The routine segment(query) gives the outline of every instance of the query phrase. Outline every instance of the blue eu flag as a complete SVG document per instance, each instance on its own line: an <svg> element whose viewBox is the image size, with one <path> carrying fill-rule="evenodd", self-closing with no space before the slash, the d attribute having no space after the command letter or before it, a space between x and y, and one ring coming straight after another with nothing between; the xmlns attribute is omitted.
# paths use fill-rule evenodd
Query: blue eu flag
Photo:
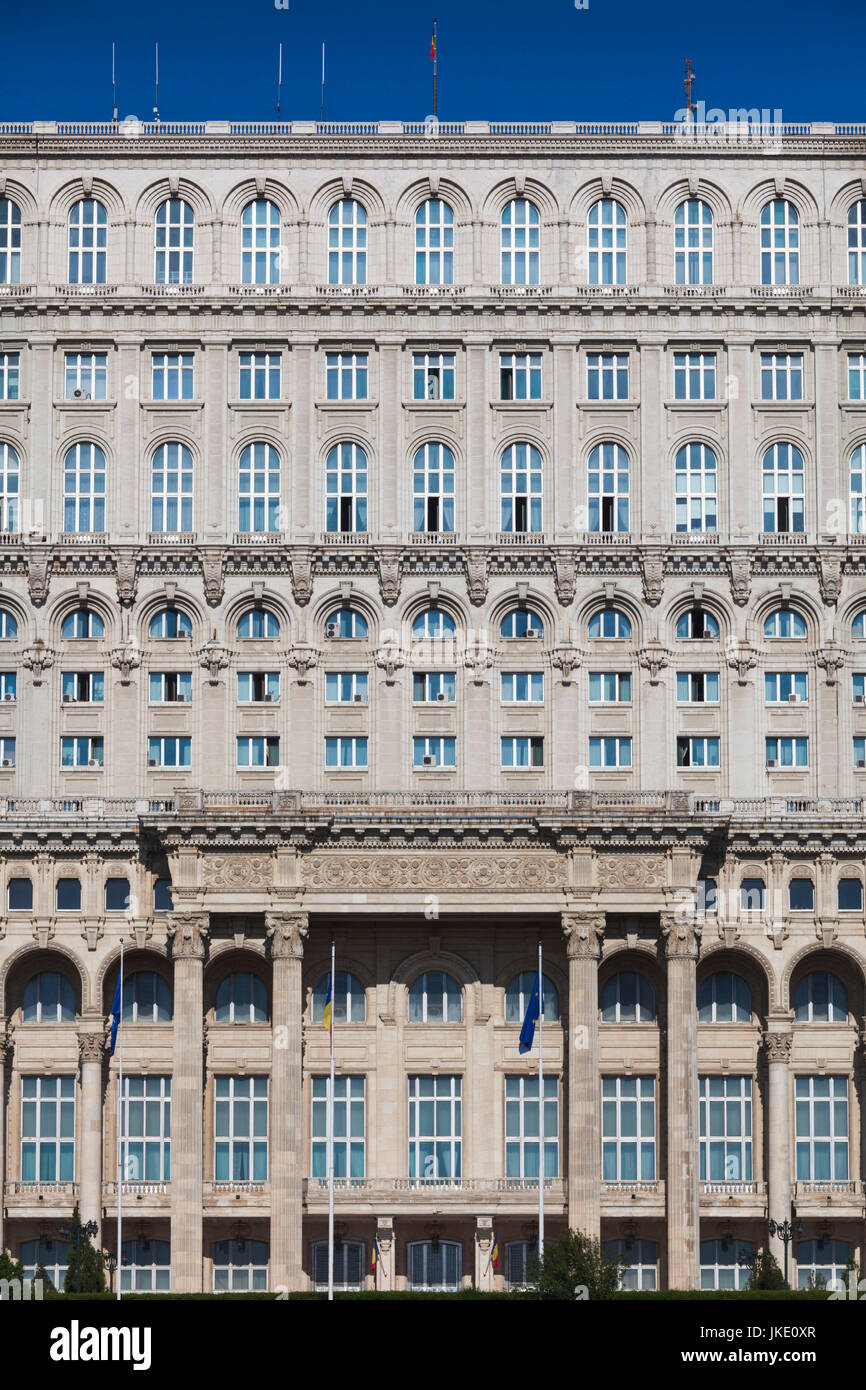
<svg viewBox="0 0 866 1390"><path fill-rule="evenodd" d="M110 1056L114 1054L117 1032L120 1021L121 1013L121 986L119 977L111 1009Z"/></svg>
<svg viewBox="0 0 866 1390"><path fill-rule="evenodd" d="M519 1038L519 1051L522 1055L531 1050L534 1038L535 1026L540 1014L541 1002L541 983L540 972L537 972L532 993L529 1000Z"/></svg>

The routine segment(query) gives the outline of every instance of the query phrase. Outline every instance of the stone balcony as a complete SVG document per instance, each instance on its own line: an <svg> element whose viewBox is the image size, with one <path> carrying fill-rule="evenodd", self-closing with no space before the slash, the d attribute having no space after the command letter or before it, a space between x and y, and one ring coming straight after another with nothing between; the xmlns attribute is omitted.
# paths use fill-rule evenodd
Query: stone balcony
<svg viewBox="0 0 866 1390"><path fill-rule="evenodd" d="M230 1181L207 1180L203 1184L203 1207L206 1215L214 1216L241 1212L248 1217L269 1217L271 1213L270 1182L265 1181Z"/></svg>
<svg viewBox="0 0 866 1390"><path fill-rule="evenodd" d="M705 1217L724 1217L729 1216L766 1218L767 1214L767 1186L765 1182L753 1181L705 1181L700 1183L699 1195L701 1215Z"/></svg>
<svg viewBox="0 0 866 1390"><path fill-rule="evenodd" d="M171 1199L171 1187L169 1182L126 1181L121 1184L122 1208L123 1216L150 1217L166 1216L170 1215ZM102 1183L103 1216L116 1218L118 1182L112 1181Z"/></svg>
<svg viewBox="0 0 866 1390"><path fill-rule="evenodd" d="M75 1182L53 1181L8 1181L2 1191L6 1218L40 1218L47 1213L56 1218L71 1216L79 1200L79 1185Z"/></svg>
<svg viewBox="0 0 866 1390"><path fill-rule="evenodd" d="M371 1178L335 1178L334 1201L339 1210L374 1214L386 1211L394 1215L436 1211L473 1214L486 1211L530 1215L538 1210L538 1179L495 1178ZM306 1178L304 1182L304 1209L310 1215L326 1214L328 1209L328 1183L326 1178ZM564 1214L566 1209L566 1187L563 1179L544 1179L545 1209L552 1215Z"/></svg>
<svg viewBox="0 0 866 1390"><path fill-rule="evenodd" d="M798 1217L848 1218L862 1220L866 1214L866 1201L864 1197L864 1183L858 1180L828 1180L824 1181L798 1181L793 1186L793 1206Z"/></svg>
<svg viewBox="0 0 866 1390"><path fill-rule="evenodd" d="M662 1180L646 1181L601 1181L601 1215L607 1218L626 1218L631 1216L664 1218L666 1214L665 1182Z"/></svg>

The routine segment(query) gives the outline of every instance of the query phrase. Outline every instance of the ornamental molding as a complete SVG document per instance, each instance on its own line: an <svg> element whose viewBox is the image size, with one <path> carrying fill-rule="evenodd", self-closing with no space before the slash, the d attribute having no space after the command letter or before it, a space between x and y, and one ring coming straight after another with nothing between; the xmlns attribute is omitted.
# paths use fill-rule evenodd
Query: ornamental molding
<svg viewBox="0 0 866 1390"><path fill-rule="evenodd" d="M553 554L554 578L557 597L562 606L568 606L573 602L576 591L576 558L573 553L555 550Z"/></svg>
<svg viewBox="0 0 866 1390"><path fill-rule="evenodd" d="M37 639L32 645L24 649L22 656L22 663L24 667L31 671L34 685L41 685L45 671L54 664L54 652L44 644L41 639Z"/></svg>
<svg viewBox="0 0 866 1390"><path fill-rule="evenodd" d="M667 860L661 855L629 854L607 854L601 853L596 856L596 880L599 886L608 889L639 889L667 886Z"/></svg>
<svg viewBox="0 0 866 1390"><path fill-rule="evenodd" d="M322 891L398 891L403 890L452 892L457 891L529 893L563 888L566 882L567 860L561 855L529 851L519 854L496 854L396 853L385 850L374 855L345 853L313 853L301 859L301 881L305 887Z"/></svg>
<svg viewBox="0 0 866 1390"><path fill-rule="evenodd" d="M306 684L309 680L309 672L317 665L320 653L316 648L305 643L297 643L292 646L287 657L288 663L297 671L297 684Z"/></svg>
<svg viewBox="0 0 866 1390"><path fill-rule="evenodd" d="M203 855L201 862L201 883L204 888L238 892L268 888L273 882L273 858L269 855L230 854L226 855Z"/></svg>
<svg viewBox="0 0 866 1390"><path fill-rule="evenodd" d="M112 649L110 656L111 665L120 672L121 684L130 684L133 670L139 667L141 662L141 651L134 642L128 641Z"/></svg>
<svg viewBox="0 0 866 1390"><path fill-rule="evenodd" d="M726 658L728 666L737 672L738 684L745 686L748 682L748 672L757 666L758 652L747 642L734 640L726 648Z"/></svg>
<svg viewBox="0 0 866 1390"><path fill-rule="evenodd" d="M840 553L828 553L823 547L819 553L819 585L822 599L825 605L835 607L841 594L842 582L842 558Z"/></svg>
<svg viewBox="0 0 866 1390"><path fill-rule="evenodd" d="M312 550L307 547L292 547L290 555L290 567L292 590L295 601L300 607L308 604L312 596L313 588L312 563Z"/></svg>
<svg viewBox="0 0 866 1390"><path fill-rule="evenodd" d="M105 1037L103 1033L83 1032L78 1034L79 1057L81 1064L92 1063L101 1063L103 1058L105 1045Z"/></svg>
<svg viewBox="0 0 866 1390"><path fill-rule="evenodd" d="M659 551L643 551L640 557L642 582L644 597L647 604L654 607L658 605L662 599L664 586L664 554Z"/></svg>
<svg viewBox="0 0 866 1390"><path fill-rule="evenodd" d="M29 552L26 559L28 588L32 603L38 607L44 604L48 596L50 582L51 562L51 552Z"/></svg>
<svg viewBox="0 0 866 1390"><path fill-rule="evenodd" d="M646 646L639 650L638 657L640 666L649 671L650 684L658 684L661 670L669 665L670 652L654 637Z"/></svg>
<svg viewBox="0 0 866 1390"><path fill-rule="evenodd" d="M665 957L669 960L675 959L696 960L699 953L702 925L694 920L680 920L679 914L662 912L660 916L660 926L665 948Z"/></svg>
<svg viewBox="0 0 866 1390"><path fill-rule="evenodd" d="M473 548L465 552L465 560L467 583L470 602L473 606L481 606L486 600L488 588L488 566L489 552L487 549Z"/></svg>
<svg viewBox="0 0 866 1390"><path fill-rule="evenodd" d="M208 673L209 684L218 684L220 672L229 665L231 654L228 648L219 643L214 636L197 653L199 663Z"/></svg>
<svg viewBox="0 0 866 1390"><path fill-rule="evenodd" d="M562 930L566 940L567 953L568 959L589 959L597 961L601 956L601 942L605 927L605 914L601 912L571 912L562 914Z"/></svg>
<svg viewBox="0 0 866 1390"><path fill-rule="evenodd" d="M309 928L308 914L299 912L265 912L266 937L269 944L271 957L275 959L302 959L304 952L304 941L308 934Z"/></svg>
<svg viewBox="0 0 866 1390"><path fill-rule="evenodd" d="M136 599L139 555L138 549L129 550L118 547L115 551L116 582L119 602L122 606L131 606Z"/></svg>
<svg viewBox="0 0 866 1390"><path fill-rule="evenodd" d="M768 1063L790 1064L792 1052L792 1033L769 1032L764 1034L763 1040Z"/></svg>
<svg viewBox="0 0 866 1390"><path fill-rule="evenodd" d="M744 606L749 602L750 592L751 564L749 552L744 550L728 552L728 563L730 575L732 596L734 603L739 606Z"/></svg>
<svg viewBox="0 0 866 1390"><path fill-rule="evenodd" d="M568 686L571 682L573 672L581 666L586 654L580 649L569 642L556 647L551 656L552 665L561 671L561 683Z"/></svg>
<svg viewBox="0 0 866 1390"><path fill-rule="evenodd" d="M168 915L167 933L171 946L171 959L204 959L209 928L209 914L190 912L190 913L177 912Z"/></svg>
<svg viewBox="0 0 866 1390"><path fill-rule="evenodd" d="M399 599L401 579L401 559L400 552L380 548L378 555L379 586L383 603L387 606L394 606Z"/></svg>
<svg viewBox="0 0 866 1390"><path fill-rule="evenodd" d="M825 670L827 686L831 686L836 684L838 676L845 664L847 657L847 651L834 641L831 640L819 650L813 654L818 665Z"/></svg>
<svg viewBox="0 0 866 1390"><path fill-rule="evenodd" d="M200 558L205 596L208 606L217 607L222 601L224 593L224 582L226 555L222 546L200 551Z"/></svg>

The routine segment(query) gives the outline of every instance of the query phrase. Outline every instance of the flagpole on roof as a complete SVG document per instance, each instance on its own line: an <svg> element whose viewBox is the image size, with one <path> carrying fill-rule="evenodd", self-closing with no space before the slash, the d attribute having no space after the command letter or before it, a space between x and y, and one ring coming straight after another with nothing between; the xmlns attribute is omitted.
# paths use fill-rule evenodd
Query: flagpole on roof
<svg viewBox="0 0 866 1390"><path fill-rule="evenodd" d="M118 1169L117 1194L116 1282L116 1300L121 1301L122 1204L123 1166L122 1135L123 1085L123 1044L122 1021L123 999L123 960L124 944L121 936L120 947L120 964L119 983L120 1017L118 1021L119 1036L118 1063L117 1119L117 1163Z"/></svg>
<svg viewBox="0 0 866 1390"><path fill-rule="evenodd" d="M433 116L438 117L437 102L437 80L438 58L438 48L437 31L438 21L434 17L433 39Z"/></svg>
<svg viewBox="0 0 866 1390"><path fill-rule="evenodd" d="M335 944L332 936L331 946L330 995L330 1074L327 1115L328 1136L327 1155L329 1200L328 1217L328 1300L332 1301L334 1296L334 1108L335 1063L334 1050L335 994Z"/></svg>
<svg viewBox="0 0 866 1390"><path fill-rule="evenodd" d="M542 941L539 935L538 944L538 1015L539 1037L539 1179L538 1202L538 1258L542 1261L544 1252L544 1084L543 1061L543 1029L544 997L542 967Z"/></svg>

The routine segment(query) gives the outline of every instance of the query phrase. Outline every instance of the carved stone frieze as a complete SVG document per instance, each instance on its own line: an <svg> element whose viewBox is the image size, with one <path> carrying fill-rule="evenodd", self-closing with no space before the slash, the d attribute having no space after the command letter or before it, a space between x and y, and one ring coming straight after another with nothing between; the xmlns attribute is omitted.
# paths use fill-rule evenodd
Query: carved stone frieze
<svg viewBox="0 0 866 1390"><path fill-rule="evenodd" d="M532 851L516 854L397 853L385 851L374 855L345 853L312 853L301 860L301 878L306 887L326 891L415 889L421 891L533 892L559 888L565 884L566 862L563 856Z"/></svg>
<svg viewBox="0 0 866 1390"><path fill-rule="evenodd" d="M202 857L201 876L202 885L206 888L234 891L255 890L269 887L273 880L273 861L270 855L254 855L238 853L223 855L206 855Z"/></svg>
<svg viewBox="0 0 866 1390"><path fill-rule="evenodd" d="M667 882L667 864L665 858L660 855L615 854L600 854L596 856L597 879L599 885L608 888L624 888L629 889L663 887Z"/></svg>

